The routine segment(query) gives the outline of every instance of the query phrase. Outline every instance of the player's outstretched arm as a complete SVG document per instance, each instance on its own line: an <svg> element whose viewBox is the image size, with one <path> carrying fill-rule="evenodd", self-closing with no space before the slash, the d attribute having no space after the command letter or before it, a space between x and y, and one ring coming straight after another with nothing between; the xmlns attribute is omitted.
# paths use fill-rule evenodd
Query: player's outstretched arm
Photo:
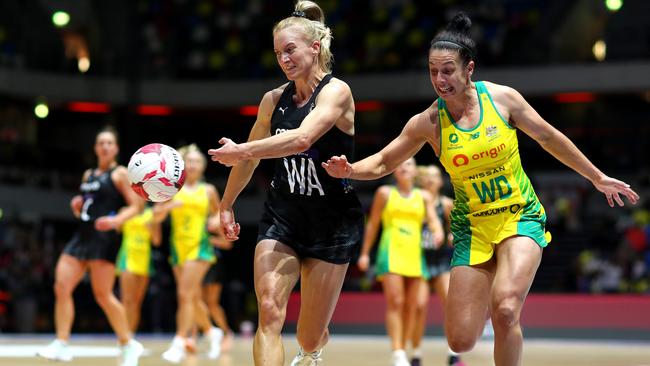
<svg viewBox="0 0 650 366"><path fill-rule="evenodd" d="M411 118L398 136L380 151L353 164L349 163L345 155L335 156L322 163L323 168L333 177L342 178L348 178L360 180L371 180L383 177L389 174L395 170L399 164L413 156L419 151L427 140L425 136L428 130L433 128L430 122L421 113Z"/></svg>
<svg viewBox="0 0 650 366"><path fill-rule="evenodd" d="M625 182L609 177L597 168L575 145L570 139L543 119L516 90L509 88L502 90L504 103L508 108L515 126L537 141L542 147L561 162L586 178L600 191L606 196L608 203L612 208L616 202L620 206L624 205L621 195L625 196L634 205L639 199L638 194Z"/></svg>

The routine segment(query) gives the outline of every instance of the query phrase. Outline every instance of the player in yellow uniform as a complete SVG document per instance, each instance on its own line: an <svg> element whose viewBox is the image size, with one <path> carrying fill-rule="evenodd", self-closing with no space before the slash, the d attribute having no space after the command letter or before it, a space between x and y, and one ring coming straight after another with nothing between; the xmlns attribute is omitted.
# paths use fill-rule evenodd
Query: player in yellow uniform
<svg viewBox="0 0 650 366"><path fill-rule="evenodd" d="M140 321L141 307L152 272L151 245L159 246L161 242L161 231L160 224L153 223L153 211L149 206L140 214L126 221L122 228L122 243L117 260L117 268L120 278L120 296L124 305L129 326L132 332L136 332Z"/></svg>
<svg viewBox="0 0 650 366"><path fill-rule="evenodd" d="M177 329L176 334L169 349L163 353L162 358L173 363L180 363L186 355L186 347L191 330L195 324L210 340L209 358L218 358L223 331L211 325L206 305L201 298L201 283L211 264L215 262L215 255L209 240L209 231L218 230L218 221L214 223L219 209L219 196L215 187L211 184L203 182L203 175L206 165L206 158L193 143L178 150L185 160L186 179L184 185L171 201L154 206L154 221L161 222L170 214L171 222L170 254L177 287L178 306L176 323Z"/></svg>
<svg viewBox="0 0 650 366"><path fill-rule="evenodd" d="M443 229L434 212L433 200L430 194L414 187L416 172L415 159L409 158L395 170L394 176L396 181L396 186L383 185L376 191L366 227L361 254L357 264L360 270L367 271L369 264L369 253L375 241L381 222L382 230L376 262L376 274L381 279L387 304L386 313L387 330L391 340L393 366L410 366L405 351L405 339L413 333L419 286L423 278L428 279L428 274L421 244L422 227L425 220L435 233L437 242L441 242Z"/></svg>
<svg viewBox="0 0 650 366"><path fill-rule="evenodd" d="M523 338L519 321L522 307L542 257L542 249L549 242L545 235L545 213L522 169L515 130L519 129L532 138L556 158L588 179L600 191L604 193L610 206L623 205L622 194L635 204L639 197L626 183L609 177L594 166L567 137L544 120L517 91L509 87L487 82L475 82L470 79L474 71L476 46L468 34L472 21L464 14L458 13L445 30L434 36L427 60L431 82L439 98L428 108L410 119L399 136L378 153L351 165L344 156L336 156L323 163L329 174L339 178L372 179L387 175L406 159L414 155L425 143L429 143L451 177L455 193L454 209L451 214L451 227L455 244L447 303L445 307L445 330L449 345L457 353L471 350L480 336L489 308L494 329L494 359L497 366L522 364Z"/></svg>

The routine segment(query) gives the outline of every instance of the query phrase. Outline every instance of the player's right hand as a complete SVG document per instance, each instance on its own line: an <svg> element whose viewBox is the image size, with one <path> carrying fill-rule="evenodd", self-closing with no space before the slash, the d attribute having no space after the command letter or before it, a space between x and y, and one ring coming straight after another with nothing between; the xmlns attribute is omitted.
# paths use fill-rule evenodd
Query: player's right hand
<svg viewBox="0 0 650 366"><path fill-rule="evenodd" d="M237 222L236 224L233 210L222 207L220 211L220 216L221 226L226 239L233 241L238 239L238 236L240 232L240 226Z"/></svg>
<svg viewBox="0 0 650 366"><path fill-rule="evenodd" d="M362 254L359 258L357 262L357 266L361 271L365 272L368 270L369 266L369 261L370 263L369 256L366 254Z"/></svg>
<svg viewBox="0 0 650 366"><path fill-rule="evenodd" d="M322 167L326 170L329 175L336 178L347 178L351 176L352 172L352 165L348 161L345 155L339 156L333 156L325 162L321 163Z"/></svg>
<svg viewBox="0 0 650 366"><path fill-rule="evenodd" d="M74 216L78 218L80 216L82 207L83 207L83 197L80 195L75 195L71 200L70 205L73 212Z"/></svg>

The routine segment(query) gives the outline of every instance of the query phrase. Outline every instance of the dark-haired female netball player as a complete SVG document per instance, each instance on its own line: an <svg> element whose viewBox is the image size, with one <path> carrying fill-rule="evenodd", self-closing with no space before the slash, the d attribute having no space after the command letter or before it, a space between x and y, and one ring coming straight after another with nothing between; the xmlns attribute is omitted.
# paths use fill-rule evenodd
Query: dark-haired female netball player
<svg viewBox="0 0 650 366"><path fill-rule="evenodd" d="M623 205L622 194L635 204L639 197L626 183L609 177L592 164L567 137L544 120L517 91L509 87L485 81L473 81L471 77L475 69L476 46L467 33L472 23L466 15L458 13L446 29L435 36L431 43L428 58L431 83L439 98L428 108L410 119L399 136L378 153L350 165L344 156L334 156L323 165L333 177L370 180L389 174L403 161L413 156L426 143L430 144L451 178L455 193L454 207L451 213L451 228L455 245L445 316L445 330L450 347L456 352L465 352L473 348L483 329L489 308L495 335L494 359L496 365L522 365L523 338L520 325L520 312L549 239L545 233L545 212L522 168L516 131L520 130L535 140L554 157L586 178L600 191L604 193L610 206Z"/></svg>
<svg viewBox="0 0 650 366"><path fill-rule="evenodd" d="M86 272L89 272L90 281L95 299L106 315L121 345L121 366L136 366L144 347L132 338L124 307L113 293L116 272L115 261L120 245L120 236L117 231L125 221L139 213L143 207L143 203L130 187L126 168L116 162L119 149L117 132L111 128L106 128L97 133L94 148L97 159L97 167L86 171L83 176L80 188L81 194L73 197L70 204L74 215L80 221L79 228L60 256L56 266L54 290L56 299L55 312L56 339L36 354L49 360L70 361L73 357L68 345L75 312L72 294Z"/></svg>

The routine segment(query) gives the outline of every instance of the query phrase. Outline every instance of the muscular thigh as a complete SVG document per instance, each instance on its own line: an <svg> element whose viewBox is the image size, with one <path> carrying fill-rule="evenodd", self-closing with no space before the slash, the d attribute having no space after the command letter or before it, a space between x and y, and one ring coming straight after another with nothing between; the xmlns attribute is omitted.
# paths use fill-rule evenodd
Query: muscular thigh
<svg viewBox="0 0 650 366"><path fill-rule="evenodd" d="M68 254L62 254L58 260L55 272L56 280L57 284L63 284L68 287L72 291L78 284L83 277L87 267L87 261L82 261Z"/></svg>
<svg viewBox="0 0 650 366"><path fill-rule="evenodd" d="M542 249L532 238L525 236L513 236L505 240L496 246L496 272L494 282L492 288L492 303L499 302L506 298L515 296L523 302L529 290L537 270L541 262L542 253Z"/></svg>
<svg viewBox="0 0 650 366"><path fill-rule="evenodd" d="M494 261L492 260L484 264L473 266L457 266L451 269L449 288L445 308L445 323L447 327L452 327L455 329L464 329L469 332L478 334L483 327L488 309L490 292L495 266Z"/></svg>
<svg viewBox="0 0 650 366"><path fill-rule="evenodd" d="M348 264L335 264L320 260L311 258L307 258L303 262L301 273L301 305L299 321L299 328L303 331L310 332L310 328L316 334L320 334L327 327L337 303L348 266Z"/></svg>
<svg viewBox="0 0 650 366"><path fill-rule="evenodd" d="M289 295L297 282L300 274L300 261L295 251L288 246L276 240L261 240L256 247L254 259L254 275L255 289L258 299L269 296L284 303L288 300Z"/></svg>

